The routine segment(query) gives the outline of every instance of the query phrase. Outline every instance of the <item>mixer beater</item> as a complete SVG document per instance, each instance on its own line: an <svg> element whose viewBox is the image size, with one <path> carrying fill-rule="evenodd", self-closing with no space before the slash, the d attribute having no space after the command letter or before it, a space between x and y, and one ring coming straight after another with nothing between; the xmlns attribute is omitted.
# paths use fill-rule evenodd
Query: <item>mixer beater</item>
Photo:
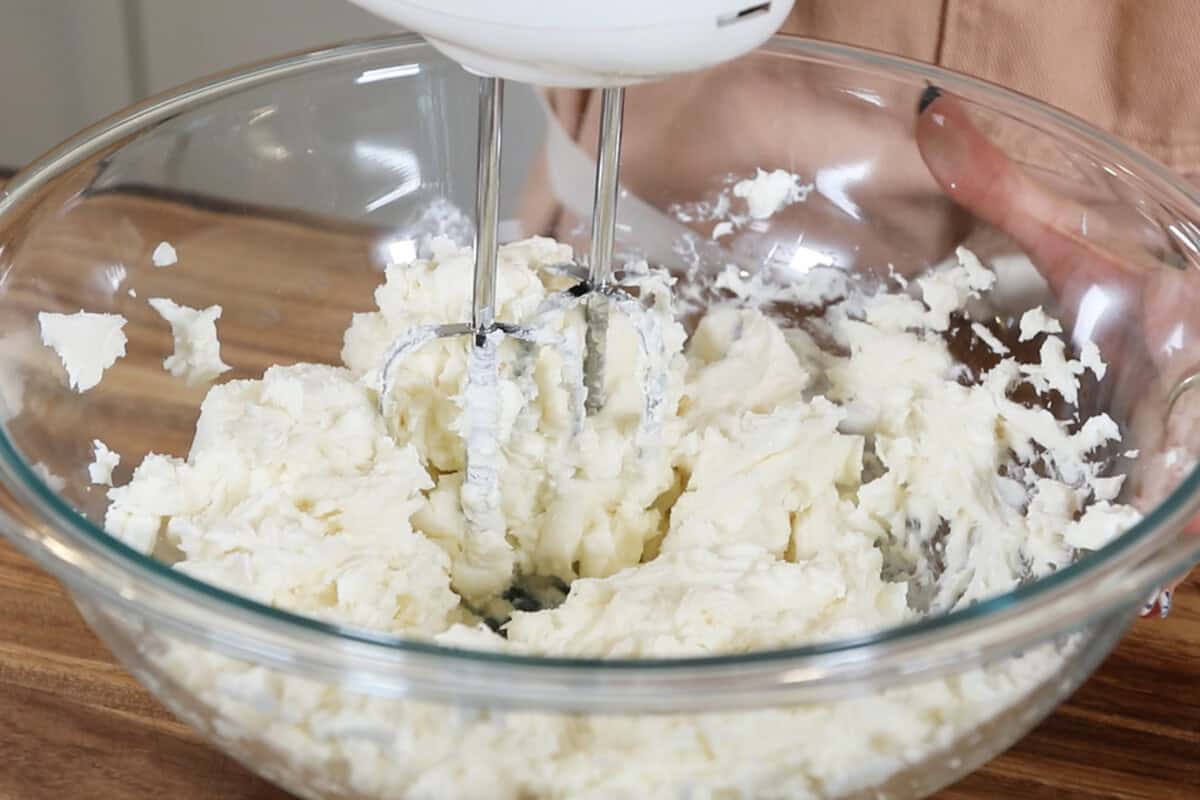
<svg viewBox="0 0 1200 800"><path fill-rule="evenodd" d="M585 413L592 416L603 408L605 357L610 307L635 317L645 310L612 279L624 93L623 86L604 89L590 255L586 276L570 289L547 299L531 321L521 324L495 319L504 80L494 77L480 78L477 193L471 321L463 323L421 326L401 333L385 354L379 389L381 406L386 416L395 366L408 354L434 339L470 336L466 385L463 394L466 473L462 491L463 507L469 529L464 552L467 562L490 566L507 554L504 520L500 512L499 405L494 401L500 378L498 351L499 339L508 336L531 345L558 347L568 370L581 359L568 340L550 333L548 322L583 302L586 322L585 353L582 358L582 375L567 377L567 387L581 386ZM654 419L658 404L648 388L643 428ZM652 346L647 336L638 337L644 359Z"/></svg>
<svg viewBox="0 0 1200 800"><path fill-rule="evenodd" d="M351 0L384 17L413 28L480 78L478 161L472 304L470 322L420 326L401 333L385 353L378 390L382 409L387 417L396 366L410 353L435 339L469 336L468 368L464 391L462 433L466 443L466 473L460 499L469 526L463 556L483 574L498 574L495 565L513 558L500 505L501 446L498 439L500 367L497 346L505 336L533 347L554 347L561 352L564 376L576 413L575 431L604 408L606 346L610 316L613 310L632 319L643 363L651 364L663 345L648 311L614 276L613 261L619 191L619 169L625 85L721 63L750 51L776 31L793 2L754 2L750 0L680 0L652 3L641 0L563 0L550 4L537 0ZM567 264L563 271L580 279L570 290L550 295L528 321L496 320L500 175L505 77L549 86L602 87L601 119L589 255L585 271ZM654 429L662 406L662 377L645 373L642 435ZM583 354L569 337L556 334L552 322L582 304L585 322Z"/></svg>

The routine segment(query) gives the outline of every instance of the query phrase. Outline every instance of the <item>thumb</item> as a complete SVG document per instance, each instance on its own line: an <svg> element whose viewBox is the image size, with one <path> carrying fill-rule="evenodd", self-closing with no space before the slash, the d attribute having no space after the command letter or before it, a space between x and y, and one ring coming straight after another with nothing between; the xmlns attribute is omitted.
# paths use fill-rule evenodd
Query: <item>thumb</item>
<svg viewBox="0 0 1200 800"><path fill-rule="evenodd" d="M1056 296L1065 300L1097 282L1101 277L1116 278L1110 271L1123 269L1113 257L1082 237L1081 231L1087 208L1045 189L978 130L960 102L931 86L922 96L916 127L916 143L927 168L946 194L976 216L1012 237L1038 268Z"/></svg>

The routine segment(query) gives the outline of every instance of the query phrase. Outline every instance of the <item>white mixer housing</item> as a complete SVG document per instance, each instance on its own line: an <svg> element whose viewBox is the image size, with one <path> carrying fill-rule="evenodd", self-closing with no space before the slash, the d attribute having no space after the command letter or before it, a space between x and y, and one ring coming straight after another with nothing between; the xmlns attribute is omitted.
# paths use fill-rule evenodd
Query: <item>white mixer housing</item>
<svg viewBox="0 0 1200 800"><path fill-rule="evenodd" d="M540 85L583 88L622 86L712 66L738 57L757 47L780 28L795 0L521 0L350 0L382 17L425 36L436 48L475 73Z"/></svg>

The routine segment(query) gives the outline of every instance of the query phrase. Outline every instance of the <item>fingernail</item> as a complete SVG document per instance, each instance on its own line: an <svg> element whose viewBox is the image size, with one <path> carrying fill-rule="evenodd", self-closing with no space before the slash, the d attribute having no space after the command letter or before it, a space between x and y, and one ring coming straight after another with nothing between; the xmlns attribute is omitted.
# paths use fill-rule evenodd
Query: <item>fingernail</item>
<svg viewBox="0 0 1200 800"><path fill-rule="evenodd" d="M1170 614L1172 601L1172 590L1164 590L1161 594L1159 600L1160 618L1163 619L1167 618Z"/></svg>
<svg viewBox="0 0 1200 800"><path fill-rule="evenodd" d="M1147 617L1151 615L1158 603L1160 595L1160 591L1154 591L1145 602L1140 614L1141 617Z"/></svg>
<svg viewBox="0 0 1200 800"><path fill-rule="evenodd" d="M942 93L941 89L931 84L921 93L918 104L918 114L923 113L934 101L940 97Z"/></svg>

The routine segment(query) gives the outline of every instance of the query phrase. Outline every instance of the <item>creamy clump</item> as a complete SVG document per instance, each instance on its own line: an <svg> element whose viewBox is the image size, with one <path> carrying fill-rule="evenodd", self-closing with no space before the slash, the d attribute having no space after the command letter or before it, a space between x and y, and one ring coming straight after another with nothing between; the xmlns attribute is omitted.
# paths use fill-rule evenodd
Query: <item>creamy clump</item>
<svg viewBox="0 0 1200 800"><path fill-rule="evenodd" d="M836 347L819 347L808 331L783 328L760 311L731 304L709 310L686 345L664 277L645 283L661 321L666 414L650 441L638 441L646 393L633 318L614 313L609 334L608 404L598 416L577 418L561 349L501 340L497 412L503 539L482 559L463 511L465 338L434 340L396 363L385 415L378 411L379 368L392 341L417 326L467 317L472 256L442 240L430 260L392 267L376 293L377 311L356 315L344 339L344 367L301 365L271 368L260 380L229 382L208 393L188 459L150 455L128 485L111 491L108 529L139 549L179 552L177 568L283 607L394 632L434 635L468 621L522 577L552 578L573 587L560 608L517 612L496 647L590 655L673 655L754 650L877 630L912 618L911 596L926 595L919 608L943 612L999 593L1072 561L1080 549L1096 548L1137 517L1132 509L1112 504L1121 479L1102 476L1087 454L1121 435L1114 421L1101 413L1072 427L1046 410L1013 402L1006 393L1022 380L1074 402L1084 363L1073 359L1040 308L1021 321L1021 338L1044 333L1039 364L1003 359L974 385L962 384L943 334L955 313L990 289L995 276L969 252L918 281L914 294L881 292L830 307L820 323ZM499 317L526 322L563 282L544 268L570 260L570 250L548 239L530 239L501 250ZM692 603L713 604L710 625L737 628L726 635L669 637L659 630L664 620L688 615ZM721 612L720 591L700 588L705 578L731 592L762 585L751 608ZM581 347L582 315L576 310L542 321L550 332ZM1018 468L1042 452L1049 471ZM779 612L788 624L749 624Z"/></svg>
<svg viewBox="0 0 1200 800"><path fill-rule="evenodd" d="M468 647L561 655L658 657L747 652L864 634L980 601L1050 572L1108 541L1138 519L1135 510L1116 502L1121 485L1091 454L1121 437L1107 414L1072 421L1009 397L1019 384L1073 398L1084 370L1104 375L1098 351L1073 358L1050 322L1032 317L1020 332L1043 337L1040 363L1020 364L994 335L975 334L999 361L976 381L965 381L944 336L968 304L984 300L996 277L967 250L902 292L861 292L832 303L809 327L783 327L744 297L710 309L687 338L671 302L669 277L637 268L663 347L655 362L666 412L650 437L641 435L648 364L630 317L614 313L609 333L606 407L596 417L577 418L566 347L528 347L506 338L498 346L502 379L495 394L503 540L481 559L463 512L465 338L431 341L397 363L383 415L377 393L383 357L397 337L419 325L468 319L472 255L442 239L430 259L390 268L375 297L378 310L356 315L344 338L343 366L276 366L258 380L233 381L209 390L188 458L149 455L127 485L110 490L106 528L138 550L171 556L177 569L273 605L347 624ZM971 674L857 701L771 712L768 723L784 738L850 725L837 756L799 750L794 797L833 797L838 786L871 785L1005 707L1061 663L1053 652L1007 671ZM485 786L496 797L621 796L612 776L588 755L625 741L697 736L713 716L612 720L529 715L540 741L559 743L501 781L486 765L464 772L387 756L350 767L368 797L416 785L411 796L472 797ZM501 248L498 318L526 322L552 293L569 285L549 267L570 260L570 249L543 238ZM748 730L737 751L663 767L660 783L642 776L648 796L666 796L685 775L714 791L733 780L741 798L772 784L770 774L745 775L746 764L776 757ZM510 588L534 576L568 588L558 606L519 611L496 632L482 623ZM391 701L390 722L421 738L420 753L436 751L443 708ZM314 759L326 736L303 716L288 724L289 759ZM226 691L208 670L230 669L224 658L197 659L189 648L173 665L216 692ZM580 347L584 321L578 309L545 321L549 335ZM248 713L236 698L216 702L228 726L283 725ZM892 744L863 721L892 708L906 731ZM469 734L495 750L503 722L481 718ZM349 695L329 701L363 724L375 714ZM262 687L279 699L311 683Z"/></svg>
<svg viewBox="0 0 1200 800"><path fill-rule="evenodd" d="M218 304L204 309L196 309L181 305L168 298L149 298L148 303L171 327L175 351L163 361L163 367L174 376L184 378L189 385L212 381L231 368L220 358L216 322L224 311Z"/></svg>
<svg viewBox="0 0 1200 800"><path fill-rule="evenodd" d="M114 452L101 440L95 439L92 444L93 450L93 461L88 466L88 472L91 483L101 485L112 486L113 472L120 462L120 456Z"/></svg>
<svg viewBox="0 0 1200 800"><path fill-rule="evenodd" d="M80 393L88 391L99 383L104 372L125 354L127 340L123 329L127 321L122 315L81 312L72 314L44 312L37 314L42 342L57 353L67 373L70 387Z"/></svg>

